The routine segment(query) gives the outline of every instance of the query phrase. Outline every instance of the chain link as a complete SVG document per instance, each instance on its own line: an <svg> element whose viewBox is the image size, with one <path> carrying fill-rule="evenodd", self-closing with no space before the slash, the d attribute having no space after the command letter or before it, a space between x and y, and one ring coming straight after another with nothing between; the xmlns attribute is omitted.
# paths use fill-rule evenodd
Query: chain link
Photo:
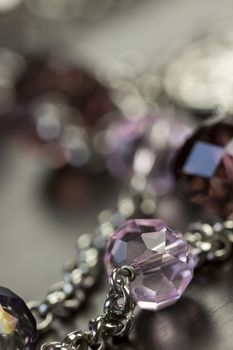
<svg viewBox="0 0 233 350"><path fill-rule="evenodd" d="M58 349L63 350L86 350L90 349L101 350L105 348L105 341L106 337L125 336L129 334L133 326L134 312L135 304L132 298L129 286L129 282L134 279L134 272L132 268L124 265L123 267L113 270L110 280L110 290L105 301L103 314L97 317L89 322L89 332L83 332L78 330L71 333L61 342L53 342L44 344L41 348L41 350L54 350Z"/></svg>
<svg viewBox="0 0 233 350"><path fill-rule="evenodd" d="M78 254L76 261L67 261L63 270L63 280L52 285L49 290L46 297L43 302L29 302L28 306L36 318L37 324L37 328L39 332L45 332L50 329L54 319L58 317L67 317L81 306L85 299L87 290L93 287L96 282L100 272L100 260L101 250L100 246L97 247L95 240L91 238L91 235L85 234L79 238L77 242Z"/></svg>
<svg viewBox="0 0 233 350"><path fill-rule="evenodd" d="M128 193L119 195L118 205L118 209L115 213L108 210L102 211L98 217L98 223L96 231L94 235L90 234L83 234L77 241L77 258L73 260L69 260L64 264L63 273L63 280L52 285L49 289L46 297L42 302L32 301L28 303L28 307L32 312L37 322L37 328L39 333L47 332L52 326L54 319L68 317L72 312L76 312L82 305L86 298L87 290L92 288L95 284L103 267L101 259L103 250L108 239L121 224L128 219L138 215L149 216L148 210L143 212L143 204L146 200L152 202L152 198L148 195L139 196L134 193Z"/></svg>
<svg viewBox="0 0 233 350"><path fill-rule="evenodd" d="M59 317L68 317L70 313L78 310L85 300L88 290L94 286L103 267L101 262L102 252L108 239L121 224L132 217L154 217L156 205L156 199L145 192L140 194L136 192L124 194L119 196L117 211L103 210L98 217L98 226L94 235L84 234L77 241L77 259L65 263L63 271L63 280L51 286L43 303L31 302L27 304L37 320L37 327L39 332L46 332L52 326L53 320ZM104 314L91 321L89 325L90 331L86 333L78 331L72 333L61 343L51 343L43 345L42 350L85 350L91 348L100 350L104 347L103 340L105 336L121 336L129 333L133 323L133 311L134 307L129 288L129 280L133 278L133 272L130 267L124 267L119 270L114 270L110 280L110 290L104 306ZM185 237L191 247L196 258L196 267L207 261L216 261L225 260L232 253L233 233L233 220L223 222L219 221L211 224L205 223L196 223L191 225Z"/></svg>
<svg viewBox="0 0 233 350"><path fill-rule="evenodd" d="M185 235L186 240L192 248L194 254L197 258L196 266L200 266L206 262L212 262L225 260L229 257L232 252L233 246L233 221L231 220L222 222L220 221L213 222L212 224L199 222L191 225L188 231Z"/></svg>
<svg viewBox="0 0 233 350"><path fill-rule="evenodd" d="M151 196L143 194L143 196L133 193L127 193L119 196L118 209L115 213L109 210L105 210L100 213L98 219L98 225L95 235L85 234L80 237L77 242L78 257L72 261L67 261L64 266L63 273L63 280L51 286L45 299L42 303L33 301L28 304L37 321L37 327L39 332L45 332L49 330L55 318L60 317L68 317L70 313L78 310L85 300L87 291L95 285L102 268L101 260L102 252L108 239L119 226L126 220L133 217L141 215L151 217L156 206L156 201ZM233 236L233 221L229 220L224 222L214 222L213 224L201 223L192 224L185 236L186 239L192 248L195 256L197 257L197 265L200 266L206 261L217 261L226 259L230 254L232 250ZM148 206L146 206L146 212L143 210L145 202L150 204L151 212L148 212Z"/></svg>
<svg viewBox="0 0 233 350"><path fill-rule="evenodd" d="M134 279L134 270L129 266L122 266L121 268L113 270L112 274L109 281L110 289L104 304L104 313L89 322L89 332L83 332L78 330L69 334L62 342L45 343L40 350L89 350L87 349L102 350L105 348L105 338L126 336L130 334L133 326L135 305L129 287L130 281ZM223 221L217 221L211 224L207 223L196 223L191 225L185 237L192 249L197 259L196 266L200 266L205 262L219 261L227 259L232 252L233 234L233 220ZM98 231L98 235L106 238L112 234L117 226L126 219L128 214L123 215L121 211L113 215L109 211L101 212L99 219L100 223ZM126 213L129 213L130 206L128 204ZM84 245L85 249L88 246Z"/></svg>

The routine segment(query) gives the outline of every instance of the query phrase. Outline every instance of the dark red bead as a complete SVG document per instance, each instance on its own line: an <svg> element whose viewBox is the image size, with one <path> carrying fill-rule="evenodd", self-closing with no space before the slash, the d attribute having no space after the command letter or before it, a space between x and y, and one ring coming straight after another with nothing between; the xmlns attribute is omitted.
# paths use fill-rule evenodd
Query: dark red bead
<svg viewBox="0 0 233 350"><path fill-rule="evenodd" d="M175 173L181 185L182 189L188 197L191 202L199 205L203 213L216 216L224 217L233 217L233 116L227 116L227 117L214 119L198 128L190 138L185 143L178 153L175 160Z"/></svg>
<svg viewBox="0 0 233 350"><path fill-rule="evenodd" d="M74 61L58 54L54 54L30 55L23 57L24 61L24 69L20 69L20 74L16 77L13 83L13 90L14 100L12 103L12 108L2 116L0 126L0 132L7 133L16 132L35 143L34 144L43 142L48 143L47 136L41 135L37 132L41 122L47 117L45 125L43 124L45 134L50 133L51 129L55 126L61 129L68 125L77 125L85 128L88 132L99 123L102 118L118 110L112 101L110 91L90 72ZM44 109L48 103L51 107L53 112L51 121L51 110ZM55 141L59 141L60 134L56 134Z"/></svg>
<svg viewBox="0 0 233 350"><path fill-rule="evenodd" d="M5 133L16 134L25 143L35 150L39 150L40 154L48 165L53 168L57 168L69 163L77 168L87 164L90 159L90 137L92 137L94 129L98 128L105 116L113 115L118 110L112 101L109 90L91 73L73 61L60 55L51 54L43 55L25 56L25 69L22 69L14 84L14 103L12 109L1 119L0 126L0 132ZM76 140L79 142L72 142Z"/></svg>
<svg viewBox="0 0 233 350"><path fill-rule="evenodd" d="M30 108L30 104L41 96L53 93L58 93L65 97L68 105L78 110L83 117L84 124L91 126L95 125L104 114L111 112L114 108L107 89L91 74L86 70L67 59L53 55L43 56L30 56L25 58L26 64L26 69L16 83L16 100L17 110L28 112L28 108Z"/></svg>

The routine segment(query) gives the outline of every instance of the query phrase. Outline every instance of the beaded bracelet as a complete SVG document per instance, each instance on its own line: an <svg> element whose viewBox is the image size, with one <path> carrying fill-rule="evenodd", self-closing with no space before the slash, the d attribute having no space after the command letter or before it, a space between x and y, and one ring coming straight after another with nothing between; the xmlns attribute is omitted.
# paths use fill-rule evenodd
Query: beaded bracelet
<svg viewBox="0 0 233 350"><path fill-rule="evenodd" d="M68 350L103 349L112 338L128 336L133 326L135 305L142 309L157 310L173 304L180 298L192 279L194 270L202 264L211 261L221 261L227 259L232 252L233 234L232 208L233 190L232 185L233 163L232 159L233 131L233 118L229 116L212 120L193 133L178 153L175 160L176 172L182 179L190 199L199 198L196 202L206 214L212 213L212 223L203 222L192 224L184 235L168 226L164 221L154 218L154 211L148 212L148 202L154 209L152 196L147 197L147 191L129 192L127 200L119 200L117 212L112 214L107 210L99 214L99 223L94 236L84 235L78 239L79 260L65 264L63 281L52 286L44 301L40 303L32 302L26 305L22 299L6 288L1 287L0 300L1 304L0 313L1 326L0 343L4 349L34 349L38 333L49 330L55 318L69 316L71 311L75 311L84 303L88 289L94 286L102 269L102 255L109 278L109 291L104 305L103 314L90 321L87 332L79 330L72 332L61 342L45 343L40 350L53 350L57 349ZM217 208L220 219L213 219L213 214L217 215ZM204 210L208 207L215 211ZM142 219L135 219L135 217L145 217ZM218 205L219 200L224 206Z"/></svg>

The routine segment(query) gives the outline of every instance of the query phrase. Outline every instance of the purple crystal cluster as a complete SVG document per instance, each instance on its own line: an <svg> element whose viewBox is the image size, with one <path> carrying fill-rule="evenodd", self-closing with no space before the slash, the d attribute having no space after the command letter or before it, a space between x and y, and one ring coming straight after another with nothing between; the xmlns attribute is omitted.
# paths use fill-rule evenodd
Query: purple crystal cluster
<svg viewBox="0 0 233 350"><path fill-rule="evenodd" d="M0 286L0 350L35 350L35 343L37 335L36 323L31 313L22 299L6 288Z"/></svg>
<svg viewBox="0 0 233 350"><path fill-rule="evenodd" d="M130 120L126 119L122 120L111 125L106 135L107 153L108 151L107 164L110 173L123 179L129 182L133 175L146 178L148 183L149 190L161 195L172 189L174 184L174 179L170 170L171 162L176 151L184 142L187 137L191 132L191 129L180 121L161 111L157 110L138 120L134 119Z"/></svg>
<svg viewBox="0 0 233 350"><path fill-rule="evenodd" d="M205 214L214 215L221 217L225 217L233 218L233 115L227 117L213 120L198 128L179 151L175 160L175 173L181 185L182 189L192 203L198 205Z"/></svg>
<svg viewBox="0 0 233 350"><path fill-rule="evenodd" d="M104 260L109 276L113 269L124 265L128 265L133 267L135 271L135 278L130 287L132 292L133 298L140 308L153 310L157 310L172 304L176 302L181 296L193 277L193 268L194 264L192 255L189 247L186 241L180 233L169 228L165 223L160 220L154 219L138 219L127 222L117 230L108 243Z"/></svg>

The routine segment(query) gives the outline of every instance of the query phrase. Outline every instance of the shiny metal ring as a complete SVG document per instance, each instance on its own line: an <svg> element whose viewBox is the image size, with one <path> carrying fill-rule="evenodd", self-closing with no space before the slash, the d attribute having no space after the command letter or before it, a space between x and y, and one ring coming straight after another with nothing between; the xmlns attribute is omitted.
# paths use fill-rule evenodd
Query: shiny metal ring
<svg viewBox="0 0 233 350"><path fill-rule="evenodd" d="M227 259L230 255L232 250L232 245L228 238L224 235L219 234L214 237L214 240L211 251L207 254L207 258L208 260L219 261Z"/></svg>
<svg viewBox="0 0 233 350"><path fill-rule="evenodd" d="M109 296L106 300L104 307L104 311L110 318L115 320L119 320L131 311L134 305L132 301L131 293L127 285L123 285L125 286L121 286L121 293L111 294ZM122 300L121 304L119 302Z"/></svg>
<svg viewBox="0 0 233 350"><path fill-rule="evenodd" d="M126 317L126 318L122 324L123 324L122 328L121 329L119 328L117 332L113 335L116 336L125 336L129 334L132 330L134 326L134 315L131 311Z"/></svg>
<svg viewBox="0 0 233 350"><path fill-rule="evenodd" d="M85 298L85 295L82 289L76 290L76 288L74 288L73 296L71 297L70 298L67 294L61 304L58 306L61 307L68 312L70 311L71 312L77 310L80 306L82 302ZM65 282L64 281L60 281L55 283L50 287L49 292L49 294L58 292L63 293L64 293ZM56 310L56 304L54 309L53 307L53 311L57 316L57 314L60 315L60 312L56 312L59 310Z"/></svg>
<svg viewBox="0 0 233 350"><path fill-rule="evenodd" d="M36 301L32 301L27 304L27 305L30 310L33 314L36 320L37 328L38 332L42 333L47 331L50 327L53 321L53 314L50 312L49 312L43 317L41 316L39 311L40 303ZM38 320L41 319L41 321Z"/></svg>
<svg viewBox="0 0 233 350"><path fill-rule="evenodd" d="M65 338L61 344L64 349L71 350L73 349L78 350L88 350L89 346L89 341L86 333L83 332L79 330L77 330L67 335L67 337Z"/></svg>
<svg viewBox="0 0 233 350"><path fill-rule="evenodd" d="M41 350L69 350L69 349L63 346L62 345L61 343L57 342L51 342L49 343L44 343L46 344L42 345Z"/></svg>
<svg viewBox="0 0 233 350"><path fill-rule="evenodd" d="M106 324L105 316L98 316L98 317L94 319L89 322L89 326L91 333L91 345L98 346L102 343L102 340L103 334L105 331L105 322Z"/></svg>

